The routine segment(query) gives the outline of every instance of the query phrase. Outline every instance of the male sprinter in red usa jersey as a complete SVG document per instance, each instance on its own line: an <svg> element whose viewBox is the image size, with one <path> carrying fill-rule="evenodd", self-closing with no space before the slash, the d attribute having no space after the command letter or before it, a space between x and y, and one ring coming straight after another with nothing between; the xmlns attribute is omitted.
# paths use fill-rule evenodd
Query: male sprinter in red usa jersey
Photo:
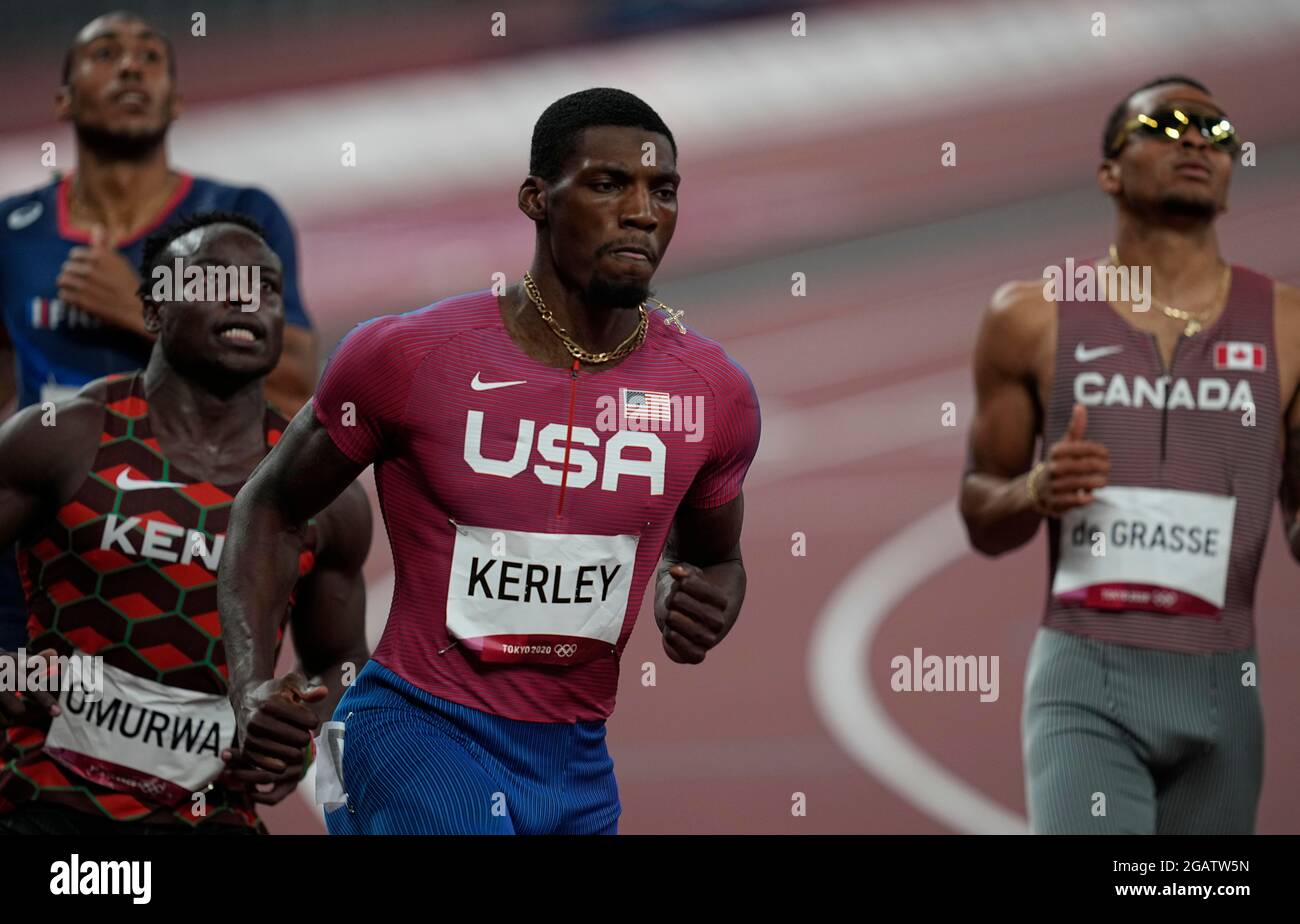
<svg viewBox="0 0 1300 924"><path fill-rule="evenodd" d="M534 128L529 175L519 190L518 206L536 225L536 247L530 273L500 297L486 290L453 297L409 314L377 318L356 328L337 348L315 397L237 497L220 585L220 603L232 673L232 697L247 755L292 751L293 717L278 729L244 727L272 673L273 617L291 588L297 531L372 462L397 569L390 618L378 649L334 713L345 725L341 765L348 805L326 815L332 833L615 833L620 809L603 723L613 708L620 662L647 582L657 573L656 615L668 656L695 664L731 630L747 585L741 557L742 481L757 449L760 417L752 382L718 345L684 328L678 312L647 308L650 280L674 232L677 208L676 146L668 127L643 101L618 89L593 89L562 98L545 111Z"/></svg>

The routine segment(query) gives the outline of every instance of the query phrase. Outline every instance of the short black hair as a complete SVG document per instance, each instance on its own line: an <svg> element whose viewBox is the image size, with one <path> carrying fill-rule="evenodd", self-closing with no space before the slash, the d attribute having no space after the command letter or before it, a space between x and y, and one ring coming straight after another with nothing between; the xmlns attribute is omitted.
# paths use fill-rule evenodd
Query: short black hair
<svg viewBox="0 0 1300 924"><path fill-rule="evenodd" d="M1151 88L1167 84L1183 84L1191 86L1208 95L1213 95L1208 87L1199 81L1182 74L1171 74L1155 78L1129 92L1112 110L1107 120L1101 141L1103 158L1112 157L1111 145L1124 124L1129 102L1134 95Z"/></svg>
<svg viewBox="0 0 1300 924"><path fill-rule="evenodd" d="M169 75L174 81L177 75L177 65L174 47L168 36L142 16L134 12L122 10L102 14L94 19L113 18L132 20L146 24L158 35L167 50L168 66ZM69 83L76 53L82 45L74 38L66 50L63 61L60 86L65 86Z"/></svg>
<svg viewBox="0 0 1300 924"><path fill-rule="evenodd" d="M677 147L672 134L658 114L640 98L628 92L613 88L592 88L564 96L547 107L535 124L531 144L529 173L552 183L560 177L565 162L572 153L582 132L587 128L602 126L622 126L639 128L664 135L669 140L675 158Z"/></svg>
<svg viewBox="0 0 1300 924"><path fill-rule="evenodd" d="M163 264L163 254L172 242L199 228L220 224L230 224L239 226L255 234L266 244L266 231L257 221L243 214L229 211L212 210L194 213L172 222L156 233L147 238L143 246L140 268L141 282L138 295L148 301L152 287L152 274L155 267Z"/></svg>

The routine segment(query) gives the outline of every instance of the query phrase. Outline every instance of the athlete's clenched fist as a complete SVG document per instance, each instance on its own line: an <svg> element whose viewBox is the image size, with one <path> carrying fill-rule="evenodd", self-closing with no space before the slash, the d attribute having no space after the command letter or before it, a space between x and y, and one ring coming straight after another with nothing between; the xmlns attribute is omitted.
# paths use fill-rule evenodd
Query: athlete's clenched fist
<svg viewBox="0 0 1300 924"><path fill-rule="evenodd" d="M1039 511L1048 516L1059 516L1070 509L1091 504L1095 490L1106 486L1110 469L1108 450L1102 443L1083 439L1087 423L1086 407L1075 404L1066 434L1050 447L1046 461L1032 470L1027 481L1026 488L1031 500Z"/></svg>
<svg viewBox="0 0 1300 924"><path fill-rule="evenodd" d="M733 605L723 587L712 582L698 566L677 562L667 571L673 583L656 601L656 621L663 635L663 647L670 659L679 663L699 663L704 660L705 654L725 636L734 620L738 605Z"/></svg>
<svg viewBox="0 0 1300 924"><path fill-rule="evenodd" d="M319 683L307 680L300 672L294 671L282 677L265 681L249 687L233 700L238 728L237 748L224 755L233 768L243 767L243 771L237 774L242 783L259 785L263 793L291 779L296 782L304 770L314 731L321 721L311 704L326 698L327 688Z"/></svg>

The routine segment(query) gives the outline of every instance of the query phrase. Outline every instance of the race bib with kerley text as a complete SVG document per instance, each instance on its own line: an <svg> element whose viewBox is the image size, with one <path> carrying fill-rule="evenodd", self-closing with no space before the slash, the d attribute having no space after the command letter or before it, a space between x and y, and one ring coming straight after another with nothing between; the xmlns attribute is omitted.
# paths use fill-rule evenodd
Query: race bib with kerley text
<svg viewBox="0 0 1300 924"><path fill-rule="evenodd" d="M446 620L449 633L484 661L570 665L613 653L622 628L628 604L639 537L536 533L455 524L456 533L447 598Z"/></svg>

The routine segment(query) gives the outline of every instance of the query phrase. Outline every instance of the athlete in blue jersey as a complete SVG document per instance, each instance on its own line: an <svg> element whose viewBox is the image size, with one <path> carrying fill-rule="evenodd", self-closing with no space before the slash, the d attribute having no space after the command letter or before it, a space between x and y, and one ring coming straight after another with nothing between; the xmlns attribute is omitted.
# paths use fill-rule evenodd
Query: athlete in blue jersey
<svg viewBox="0 0 1300 924"><path fill-rule="evenodd" d="M64 177L31 192L0 201L0 304L16 370L18 406L70 397L86 382L108 374L143 367L153 342L134 328L141 314L138 299L125 288L140 284L129 264L138 264L146 234L164 220L216 210L244 214L266 227L268 240L284 262L286 323L296 324L307 338L306 349L311 352L309 320L303 310L296 280L296 256L290 224L272 198L258 189L237 187L179 173L173 195L155 219L111 250L68 222L69 198L76 178ZM101 282L102 298L82 295L95 282L86 278L77 301L70 300L72 279L60 284L59 276L76 272L67 264L115 263L124 263L120 294L114 290L112 277ZM310 392L310 376L300 383L297 369L292 380L284 381L275 403L292 414ZM110 299L122 297L121 324ZM106 277L115 270L110 266L103 271Z"/></svg>
<svg viewBox="0 0 1300 924"><path fill-rule="evenodd" d="M63 399L94 378L143 367L152 347L152 336L145 331L136 271L145 237L160 225L193 213L217 210L244 213L266 228L266 239L282 261L285 326L282 360L266 382L268 400L291 417L314 390L316 360L315 340L300 298L293 231L272 197L258 189L229 186L170 168L165 135L182 108L175 86L175 61L170 43L158 30L132 14L114 13L93 20L78 33L66 56L56 102L57 118L73 125L76 143L76 171L0 204L0 409L17 393L18 406ZM0 647L15 648L22 638L22 601L12 549L0 549Z"/></svg>
<svg viewBox="0 0 1300 924"><path fill-rule="evenodd" d="M244 213L266 228L267 239L285 266L285 356L268 381L268 397L283 413L294 414L314 389L315 342L299 294L296 251L291 226L275 202L263 191L192 177L168 166L165 135L182 108L174 86L175 66L169 41L148 23L128 14L111 14L95 19L80 31L68 53L56 104L58 118L73 124L76 140L77 170L36 190L0 201L0 306L4 320L3 355L0 360L0 407L7 403L15 363L20 407L48 398L57 399L106 374L140 368L153 344L143 325L136 272L145 236L163 223L197 212L216 210Z"/></svg>

